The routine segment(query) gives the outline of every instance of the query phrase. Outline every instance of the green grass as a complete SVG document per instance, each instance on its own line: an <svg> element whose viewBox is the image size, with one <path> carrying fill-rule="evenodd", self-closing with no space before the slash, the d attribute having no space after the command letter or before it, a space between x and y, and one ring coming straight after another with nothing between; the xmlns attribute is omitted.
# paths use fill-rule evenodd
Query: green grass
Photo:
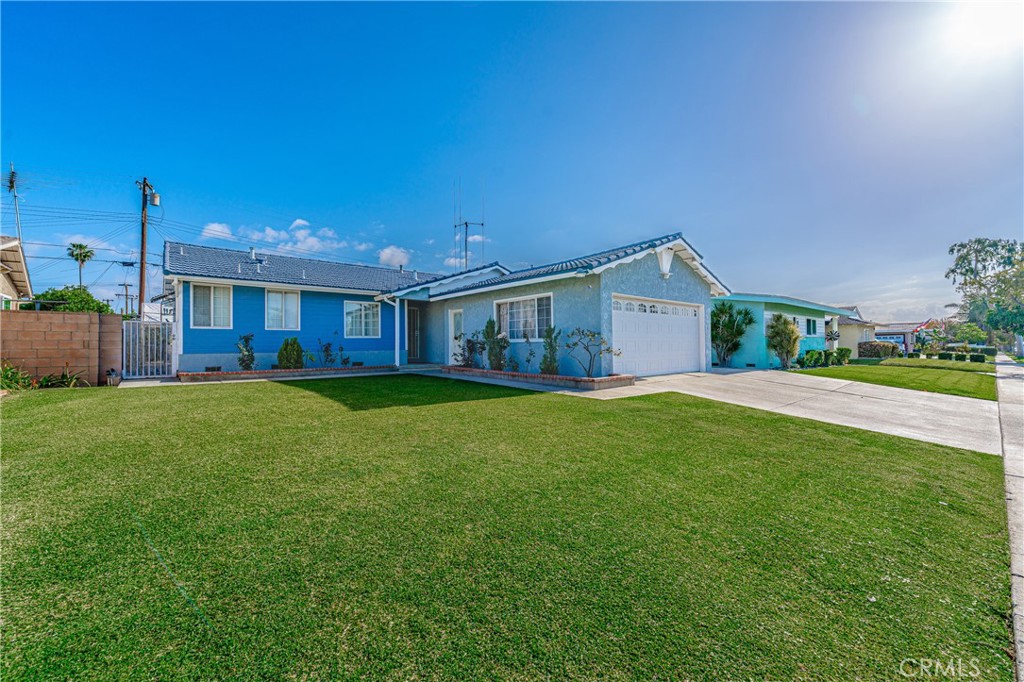
<svg viewBox="0 0 1024 682"><path fill-rule="evenodd" d="M37 391L3 399L2 673L3 679L563 679L567 678L855 680L897 679L904 658L977 659L984 680L1011 680L1007 530L1001 458L673 394L603 401L413 376L154 388ZM155 552L179 580L184 598Z"/></svg>
<svg viewBox="0 0 1024 682"><path fill-rule="evenodd" d="M990 362L980 363L961 361L915 358L889 358L878 363L884 366L916 367L930 369L941 369L958 371L988 373L995 373L995 364Z"/></svg>
<svg viewBox="0 0 1024 682"><path fill-rule="evenodd" d="M851 365L803 370L793 370L806 374L916 390L991 400L997 400L995 376L983 373L922 367L895 366L883 364L873 365Z"/></svg>

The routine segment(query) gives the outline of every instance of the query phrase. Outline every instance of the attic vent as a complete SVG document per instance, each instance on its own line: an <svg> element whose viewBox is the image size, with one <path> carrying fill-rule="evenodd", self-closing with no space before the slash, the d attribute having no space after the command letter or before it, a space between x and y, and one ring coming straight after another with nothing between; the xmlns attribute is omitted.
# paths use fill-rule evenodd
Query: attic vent
<svg viewBox="0 0 1024 682"><path fill-rule="evenodd" d="M305 280L306 278L306 276L305 269L302 269L301 274L302 279Z"/></svg>
<svg viewBox="0 0 1024 682"><path fill-rule="evenodd" d="M240 275L241 273L241 265L240 261L237 265L237 270Z"/></svg>
<svg viewBox="0 0 1024 682"><path fill-rule="evenodd" d="M256 260L256 252L254 247L250 247L249 252L249 256L250 260Z"/></svg>
<svg viewBox="0 0 1024 682"><path fill-rule="evenodd" d="M413 274L414 274L414 279L415 281L419 281L418 270L415 270Z"/></svg>
<svg viewBox="0 0 1024 682"><path fill-rule="evenodd" d="M180 255L184 255L184 251L183 246L179 246L179 253Z"/></svg>

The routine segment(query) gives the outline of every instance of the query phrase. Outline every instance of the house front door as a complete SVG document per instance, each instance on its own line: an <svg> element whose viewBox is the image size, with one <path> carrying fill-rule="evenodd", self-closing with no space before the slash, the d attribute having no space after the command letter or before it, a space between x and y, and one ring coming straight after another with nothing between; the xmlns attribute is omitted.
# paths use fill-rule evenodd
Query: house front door
<svg viewBox="0 0 1024 682"><path fill-rule="evenodd" d="M420 360L420 310L410 306L407 311L407 340L408 362L416 362Z"/></svg>
<svg viewBox="0 0 1024 682"><path fill-rule="evenodd" d="M463 310L450 310L449 331L449 344L448 359L450 363L456 364L455 357L460 349L463 331Z"/></svg>

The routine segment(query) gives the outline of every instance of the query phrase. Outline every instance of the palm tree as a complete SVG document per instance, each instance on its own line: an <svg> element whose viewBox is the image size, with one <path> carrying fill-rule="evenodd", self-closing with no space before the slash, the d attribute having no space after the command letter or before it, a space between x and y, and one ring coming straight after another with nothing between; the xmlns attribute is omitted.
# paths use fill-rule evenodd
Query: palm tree
<svg viewBox="0 0 1024 682"><path fill-rule="evenodd" d="M71 243L67 250L67 255L78 263L79 267L79 288L83 288L82 279L82 273L84 264L93 258L95 254L93 250L89 249L87 245L79 243Z"/></svg>
<svg viewBox="0 0 1024 682"><path fill-rule="evenodd" d="M745 307L738 307L733 302L716 302L711 313L711 341L721 367L728 367L734 353L738 351L742 344L742 340L748 327L755 323L755 318L749 309Z"/></svg>

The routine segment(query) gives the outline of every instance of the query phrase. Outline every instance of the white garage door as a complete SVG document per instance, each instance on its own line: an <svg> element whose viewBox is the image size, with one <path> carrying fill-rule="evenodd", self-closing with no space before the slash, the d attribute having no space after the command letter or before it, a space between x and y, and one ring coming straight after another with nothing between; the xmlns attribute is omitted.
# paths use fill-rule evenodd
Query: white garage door
<svg viewBox="0 0 1024 682"><path fill-rule="evenodd" d="M636 298L614 297L612 307L612 346L623 353L613 359L614 372L640 376L703 370L704 365L701 351L702 323L699 306L680 302L658 301Z"/></svg>

